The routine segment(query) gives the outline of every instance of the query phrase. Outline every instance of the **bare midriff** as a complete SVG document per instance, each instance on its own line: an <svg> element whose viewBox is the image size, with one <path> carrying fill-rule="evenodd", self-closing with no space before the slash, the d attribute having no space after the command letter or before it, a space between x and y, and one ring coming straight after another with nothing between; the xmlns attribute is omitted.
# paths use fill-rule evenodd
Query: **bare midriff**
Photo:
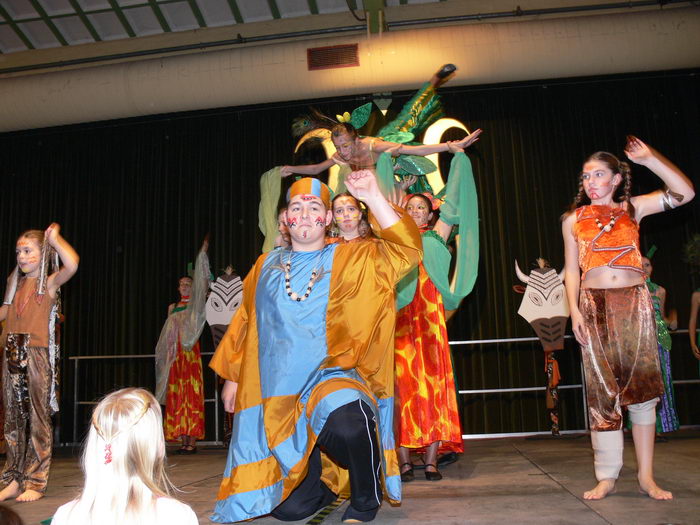
<svg viewBox="0 0 700 525"><path fill-rule="evenodd" d="M638 285L644 283L644 276L637 271L622 269L611 268L607 266L600 266L602 267L593 268L588 271L584 279L581 283L581 288L620 288Z"/></svg>

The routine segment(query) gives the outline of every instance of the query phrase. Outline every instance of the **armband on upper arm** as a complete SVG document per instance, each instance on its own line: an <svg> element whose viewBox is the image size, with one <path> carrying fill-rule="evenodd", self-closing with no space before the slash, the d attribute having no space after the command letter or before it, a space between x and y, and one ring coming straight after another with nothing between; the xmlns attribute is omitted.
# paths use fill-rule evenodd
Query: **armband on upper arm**
<svg viewBox="0 0 700 525"><path fill-rule="evenodd" d="M667 187L661 194L661 203L664 210L670 210L675 208L684 201L684 195L674 192Z"/></svg>

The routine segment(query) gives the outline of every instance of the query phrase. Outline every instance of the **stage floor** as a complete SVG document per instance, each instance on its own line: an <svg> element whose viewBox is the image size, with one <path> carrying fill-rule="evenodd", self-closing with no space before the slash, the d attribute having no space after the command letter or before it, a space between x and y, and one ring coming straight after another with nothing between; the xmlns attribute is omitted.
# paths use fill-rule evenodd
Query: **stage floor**
<svg viewBox="0 0 700 525"><path fill-rule="evenodd" d="M590 442L587 436L567 437L554 440L550 438L521 438L475 441L466 442L466 452L459 461L442 469L444 479L439 482L426 482L421 471L416 471L416 480L404 485L404 501L398 508L383 504L374 523L381 524L568 524L700 524L700 432L687 430L670 434L667 443L656 443L656 478L661 487L672 490L675 499L667 502L656 502L639 493L635 475L636 462L631 441L626 439L625 462L615 493L602 501L588 502L581 498L582 493L594 485ZM204 449L194 456L170 456L170 474L173 482L185 492L178 497L193 507L202 524L208 524L225 461L225 451L221 449ZM34 525L51 516L58 506L71 499L81 485L82 479L77 458L79 451L63 449L55 453L47 496L38 502L20 504L13 501L6 503L19 513L27 525ZM340 522L346 503L323 519L323 523L336 524ZM263 525L283 523L270 518L261 518L252 522Z"/></svg>

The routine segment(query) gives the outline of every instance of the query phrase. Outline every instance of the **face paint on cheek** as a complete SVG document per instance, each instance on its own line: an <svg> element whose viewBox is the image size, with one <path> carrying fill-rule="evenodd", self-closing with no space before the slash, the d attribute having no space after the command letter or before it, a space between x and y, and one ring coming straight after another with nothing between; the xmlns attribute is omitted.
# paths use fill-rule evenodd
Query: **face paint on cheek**
<svg viewBox="0 0 700 525"><path fill-rule="evenodd" d="M297 227L297 218L295 217L289 217L287 220L287 226L292 229Z"/></svg>
<svg viewBox="0 0 700 525"><path fill-rule="evenodd" d="M325 221L323 217L320 216L315 218L314 223L315 227L319 228L325 228Z"/></svg>

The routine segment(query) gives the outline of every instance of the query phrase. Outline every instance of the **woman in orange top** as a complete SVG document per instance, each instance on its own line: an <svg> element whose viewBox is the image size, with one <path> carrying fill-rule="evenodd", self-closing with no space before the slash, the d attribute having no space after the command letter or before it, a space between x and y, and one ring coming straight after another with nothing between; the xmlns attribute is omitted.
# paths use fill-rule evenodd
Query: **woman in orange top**
<svg viewBox="0 0 700 525"><path fill-rule="evenodd" d="M627 407L633 426L632 430L637 458L640 489L654 499L671 499L673 494L658 487L653 478L653 452L655 432L655 406L663 389L658 359L655 320L652 302L645 284L639 245L638 224L645 216L671 209L688 202L694 197L693 185L679 169L661 154L635 137L630 136L624 151L630 161L646 167L662 180L667 188L643 195L631 197L631 177L629 165L608 152L596 152L585 161L580 177L579 191L569 213L564 215L562 228L565 247L565 281L574 334L581 347L584 367L595 471L598 483L593 489L584 493L584 499L602 499L613 490L622 464L622 407Z"/></svg>

